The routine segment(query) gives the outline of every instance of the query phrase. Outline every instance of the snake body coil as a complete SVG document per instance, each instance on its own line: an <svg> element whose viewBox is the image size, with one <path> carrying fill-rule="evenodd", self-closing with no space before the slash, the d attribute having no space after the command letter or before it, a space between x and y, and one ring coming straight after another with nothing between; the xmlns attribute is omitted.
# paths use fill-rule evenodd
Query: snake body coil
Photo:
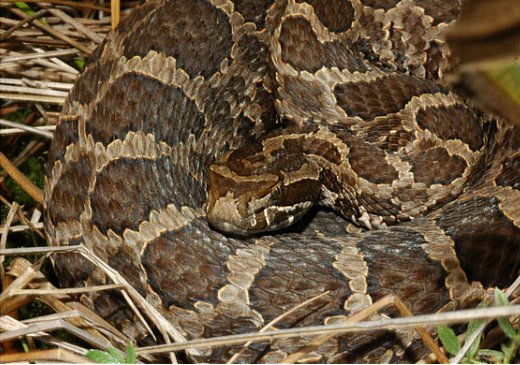
<svg viewBox="0 0 520 365"><path fill-rule="evenodd" d="M458 1L392 0L257 0L157 0L147 2L125 19L96 52L68 98L50 150L45 192L45 225L51 245L85 244L120 273L186 337L194 338L259 331L265 324L297 305L328 290L329 294L286 316L276 325L280 328L338 322L387 294L397 294L417 314L476 304L488 287L509 285L520 270L520 131L466 104L446 86L442 77L455 63L442 35L458 16ZM336 337L305 356L305 361L413 361L424 353L412 330ZM103 293L82 297L93 309L137 338L144 332L120 298ZM58 256L55 263L65 285L106 284L106 275L76 254ZM241 354L240 361L279 361L311 340L302 338L255 345ZM225 361L237 348L205 350L202 361ZM208 224L208 217L214 227L240 235L278 230L272 234L240 238L219 233ZM333 209L342 216L312 208L316 203ZM367 230L348 225L346 218Z"/></svg>

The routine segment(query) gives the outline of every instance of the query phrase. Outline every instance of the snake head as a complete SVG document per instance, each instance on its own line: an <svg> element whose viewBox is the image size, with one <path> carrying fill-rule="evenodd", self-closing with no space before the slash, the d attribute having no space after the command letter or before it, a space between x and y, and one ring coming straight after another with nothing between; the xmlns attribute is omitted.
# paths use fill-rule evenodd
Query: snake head
<svg viewBox="0 0 520 365"><path fill-rule="evenodd" d="M210 166L209 179L209 195L207 208L208 220L212 226L223 232L243 236L278 230L289 226L301 218L315 203L318 199L321 191L320 176L320 170L314 163L307 161L303 155L298 155L278 153L264 154L262 150L257 150L249 146L227 154L222 159Z"/></svg>

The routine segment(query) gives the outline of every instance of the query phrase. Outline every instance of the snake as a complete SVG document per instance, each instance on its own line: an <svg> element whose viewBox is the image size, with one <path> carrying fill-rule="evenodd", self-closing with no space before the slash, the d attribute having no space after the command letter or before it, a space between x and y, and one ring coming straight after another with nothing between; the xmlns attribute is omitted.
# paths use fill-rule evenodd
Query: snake
<svg viewBox="0 0 520 365"><path fill-rule="evenodd" d="M66 100L49 152L44 193L45 229L49 245L85 245L122 276L186 338L193 339L256 332L277 318L276 329L339 323L388 294L398 296L415 315L475 306L492 287L508 287L520 271L520 133L518 127L482 110L452 90L445 77L458 64L444 37L461 13L457 0L150 0L131 12L94 52ZM310 362L407 362L419 360L426 350L413 330L338 335L309 352L299 361ZM250 345L212 348L186 354L188 361L223 362L235 354L240 362L278 362L313 340L305 336ZM80 300L140 343L153 342L120 296L110 291L83 294ZM62 285L77 286L108 284L107 274L74 252L55 256L54 264ZM371 316L374 320L399 315L390 307Z"/></svg>

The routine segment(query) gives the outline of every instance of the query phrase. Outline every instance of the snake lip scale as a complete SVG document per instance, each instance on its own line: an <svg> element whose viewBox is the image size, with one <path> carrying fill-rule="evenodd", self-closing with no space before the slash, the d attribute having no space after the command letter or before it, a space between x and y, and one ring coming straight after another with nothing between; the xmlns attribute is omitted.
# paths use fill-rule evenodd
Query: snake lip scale
<svg viewBox="0 0 520 365"><path fill-rule="evenodd" d="M84 244L118 272L181 333L189 339L255 332L283 313L325 292L330 293L285 316L277 325L281 328L337 323L388 294L399 296L416 315L472 306L483 298L488 288L509 286L520 271L520 129L476 108L451 90L444 77L457 63L443 36L458 18L460 3L456 0L149 0L133 11L97 49L67 98L49 153L44 194L46 234L50 245ZM413 362L426 353L414 331L336 336L303 357L304 362ZM102 292L83 295L80 300L140 343L150 343L144 328L117 294ZM63 286L103 285L109 280L104 273L77 254L62 254L53 261ZM297 338L252 345L240 353L239 362L278 362L313 339ZM240 350L237 346L185 353L189 361L224 362ZM374 316L395 316L392 308Z"/></svg>

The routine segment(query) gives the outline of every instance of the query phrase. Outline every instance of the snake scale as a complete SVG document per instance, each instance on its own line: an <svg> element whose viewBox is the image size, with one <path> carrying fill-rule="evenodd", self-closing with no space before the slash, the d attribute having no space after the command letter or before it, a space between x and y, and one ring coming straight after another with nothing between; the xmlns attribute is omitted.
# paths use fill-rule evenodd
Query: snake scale
<svg viewBox="0 0 520 365"><path fill-rule="evenodd" d="M49 154L45 193L45 224L50 245L84 244L119 272L188 339L258 331L272 319L327 290L329 294L288 315L276 325L281 328L338 322L387 294L397 294L417 315L476 304L489 287L510 285L520 270L520 130L475 108L451 91L443 77L457 62L442 37L459 15L458 1L394 0L151 0L132 12L97 50L68 97ZM307 362L384 361L415 361L425 351L411 330L335 337L302 359ZM102 292L81 297L88 305L130 335L139 339L144 331L119 296ZM56 257L55 265L63 284L77 286L107 283L105 274L74 253ZM277 362L310 341L300 338L253 345L240 355L239 361ZM193 360L226 361L238 348L206 349ZM380 315L396 315L391 309Z"/></svg>

